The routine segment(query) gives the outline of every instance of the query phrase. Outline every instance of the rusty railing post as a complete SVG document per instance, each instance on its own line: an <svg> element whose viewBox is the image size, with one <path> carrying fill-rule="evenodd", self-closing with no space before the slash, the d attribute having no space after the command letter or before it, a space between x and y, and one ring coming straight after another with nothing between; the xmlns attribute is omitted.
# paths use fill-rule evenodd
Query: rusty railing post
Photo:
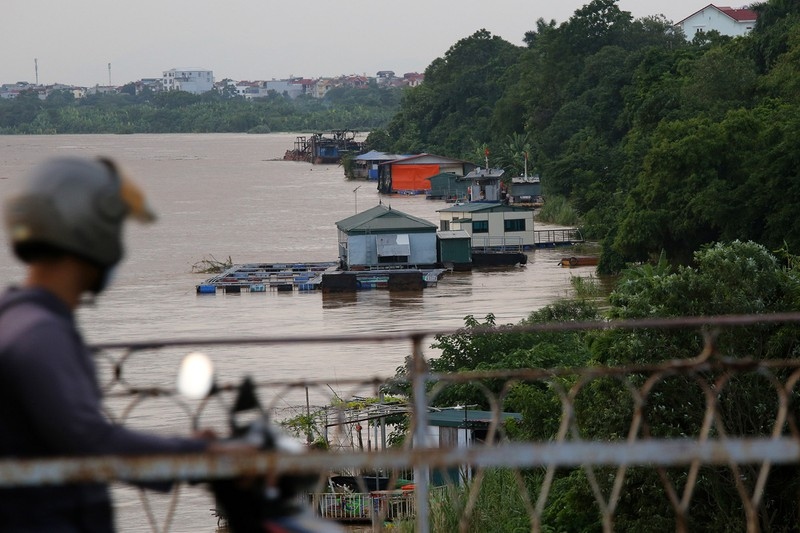
<svg viewBox="0 0 800 533"><path fill-rule="evenodd" d="M413 447L427 447L427 432L428 426L426 384L428 375L427 365L424 359L421 345L424 337L420 335L412 336L413 360L412 364L413 372L412 379L413 409L412 413L414 430L413 441ZM429 533L429 473L430 469L427 463L414 461L414 476L416 507L415 521L417 533Z"/></svg>

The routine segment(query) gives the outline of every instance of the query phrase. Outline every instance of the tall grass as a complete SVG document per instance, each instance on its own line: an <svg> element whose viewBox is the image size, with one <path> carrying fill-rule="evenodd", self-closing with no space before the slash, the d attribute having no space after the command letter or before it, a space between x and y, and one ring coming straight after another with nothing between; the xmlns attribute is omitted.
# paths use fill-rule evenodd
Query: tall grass
<svg viewBox="0 0 800 533"><path fill-rule="evenodd" d="M448 487L441 497L432 498L430 510L430 524L432 533L447 533L460 531L460 521L464 518L468 524L466 531L473 533L516 533L531 531L531 519L526 508L520 488L514 473L506 469L487 469L482 480L477 502L470 515L465 518L466 507L472 485Z"/></svg>
<svg viewBox="0 0 800 533"><path fill-rule="evenodd" d="M537 215L540 221L567 226L574 226L580 224L580 217L578 213L569 203L565 197L559 196L548 196L543 206Z"/></svg>
<svg viewBox="0 0 800 533"><path fill-rule="evenodd" d="M570 283L575 293L575 296L580 299L595 299L603 296L603 290L598 281L594 276L590 275L588 277L574 276L570 276Z"/></svg>

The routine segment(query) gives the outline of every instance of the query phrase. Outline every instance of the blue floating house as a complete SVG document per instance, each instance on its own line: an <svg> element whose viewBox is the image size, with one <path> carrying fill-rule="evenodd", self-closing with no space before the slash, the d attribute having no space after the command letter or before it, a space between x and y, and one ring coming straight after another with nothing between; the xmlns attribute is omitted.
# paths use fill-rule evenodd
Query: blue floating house
<svg viewBox="0 0 800 533"><path fill-rule="evenodd" d="M405 155L395 155L373 150L366 153L355 156L352 161L351 168L351 176L356 179L367 179L371 181L378 181L379 177L379 165L387 162L406 157Z"/></svg>

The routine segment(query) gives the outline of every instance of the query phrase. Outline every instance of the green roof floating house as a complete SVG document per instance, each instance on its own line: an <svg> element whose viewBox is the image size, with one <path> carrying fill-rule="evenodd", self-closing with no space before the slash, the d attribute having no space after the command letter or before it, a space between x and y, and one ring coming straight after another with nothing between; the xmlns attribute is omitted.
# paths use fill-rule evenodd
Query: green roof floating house
<svg viewBox="0 0 800 533"><path fill-rule="evenodd" d="M431 412L427 414L429 427L427 444L432 447L447 448L464 448L477 444L500 440L501 428L497 427L492 432L492 423L495 415L490 411L471 409L467 406L459 406L454 408ZM471 479L473 473L471 465L461 465L463 466L446 469L434 469L431 473L431 483L435 486L462 482ZM521 421L523 416L519 413L513 413L501 412L497 421L500 426L511 420Z"/></svg>
<svg viewBox="0 0 800 533"><path fill-rule="evenodd" d="M437 225L381 204L337 222L338 236L339 260L341 267L348 270L360 270L372 268L423 267L430 267L437 264Z"/></svg>
<svg viewBox="0 0 800 533"><path fill-rule="evenodd" d="M453 202L467 200L469 196L469 188L470 182L465 180L463 177L451 172L443 172L427 178L430 183L430 189L426 194L427 199L442 199Z"/></svg>
<svg viewBox="0 0 800 533"><path fill-rule="evenodd" d="M458 230L464 230L471 236L473 248L483 248L514 247L529 248L535 246L534 219L534 214L532 210L494 202L474 202L465 204L458 204L438 211L440 215L440 227L441 231Z"/></svg>
<svg viewBox="0 0 800 533"><path fill-rule="evenodd" d="M536 247L536 240L534 226L534 212L530 209L493 202L474 202L465 204L458 204L438 211L440 215L440 231L464 230L471 237L472 261L474 265L496 265L525 264L528 256L522 250Z"/></svg>
<svg viewBox="0 0 800 533"><path fill-rule="evenodd" d="M437 232L439 251L439 262L446 267L455 271L461 271L470 270L472 266L471 239L470 235L464 230L458 230L454 231L441 231Z"/></svg>

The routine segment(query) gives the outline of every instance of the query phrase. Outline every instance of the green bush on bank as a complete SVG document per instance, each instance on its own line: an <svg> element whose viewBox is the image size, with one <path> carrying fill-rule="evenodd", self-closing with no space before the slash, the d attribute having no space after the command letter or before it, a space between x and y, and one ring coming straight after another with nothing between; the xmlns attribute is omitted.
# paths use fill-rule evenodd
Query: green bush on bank
<svg viewBox="0 0 800 533"><path fill-rule="evenodd" d="M556 195L548 198L540 210L537 215L538 220L549 223L567 226L577 226L580 222L580 217L577 211L572 207L567 199L564 196Z"/></svg>

